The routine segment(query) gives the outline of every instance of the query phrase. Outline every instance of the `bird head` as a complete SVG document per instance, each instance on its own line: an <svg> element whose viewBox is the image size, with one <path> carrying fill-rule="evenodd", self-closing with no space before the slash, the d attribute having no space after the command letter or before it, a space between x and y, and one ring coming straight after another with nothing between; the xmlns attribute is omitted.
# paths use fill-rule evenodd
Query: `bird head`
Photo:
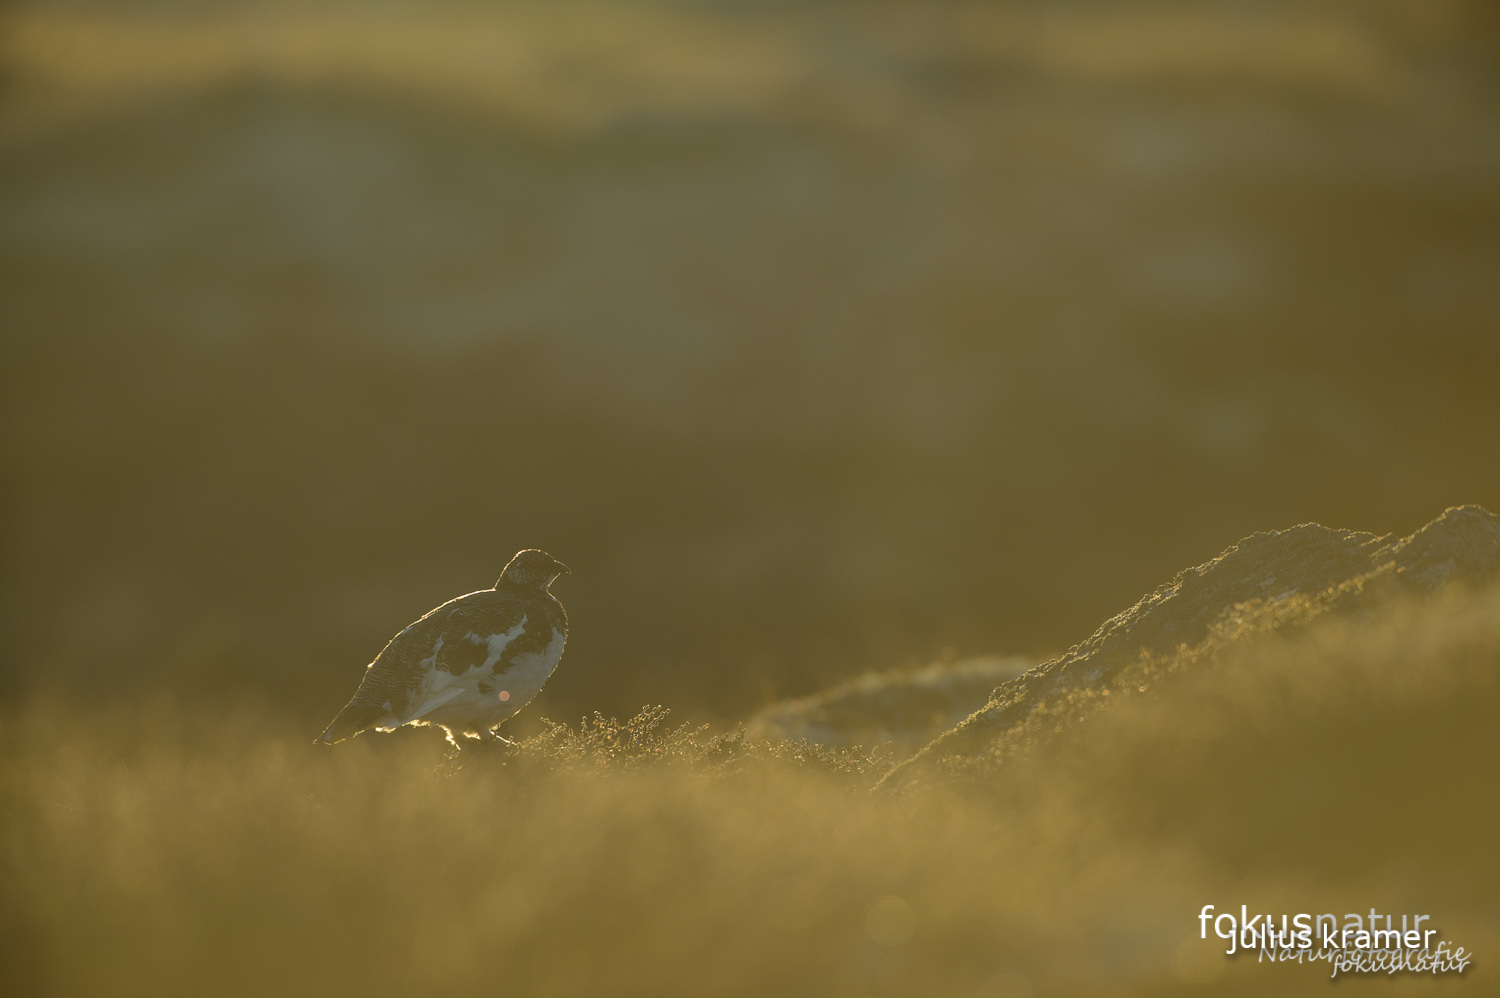
<svg viewBox="0 0 1500 998"><path fill-rule="evenodd" d="M496 584L496 588L508 584L537 589L546 590L559 575L572 573L568 567L540 549L526 549L517 553L506 566Z"/></svg>

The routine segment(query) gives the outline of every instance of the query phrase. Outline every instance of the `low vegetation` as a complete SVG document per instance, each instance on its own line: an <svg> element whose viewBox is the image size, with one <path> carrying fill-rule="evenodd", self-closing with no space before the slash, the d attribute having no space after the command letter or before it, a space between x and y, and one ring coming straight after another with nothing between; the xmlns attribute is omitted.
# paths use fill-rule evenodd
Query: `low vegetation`
<svg viewBox="0 0 1500 998"><path fill-rule="evenodd" d="M553 724L515 746L450 754L431 730L360 739L328 750L274 716L159 701L116 710L40 701L6 713L0 730L4 971L12 994L743 994L872 995L1171 994L1214 983L1217 993L1323 993L1327 969L1225 958L1196 932L1202 904L1314 912L1370 909L1429 915L1446 937L1483 956L1500 942L1491 907L1500 878L1489 837L1500 816L1495 800L1500 593L1453 593L1362 619L1327 619L1299 631L1268 627L1229 632L1211 655L1141 662L1129 682L1035 717L1011 739L1004 764L955 756L943 762L949 776L894 791L870 789L896 760L890 751L838 750L670 724L666 709L651 708L624 722L594 716L576 725ZM1494 973L1481 961L1466 972L1475 987ZM1354 990L1391 982L1354 979Z"/></svg>

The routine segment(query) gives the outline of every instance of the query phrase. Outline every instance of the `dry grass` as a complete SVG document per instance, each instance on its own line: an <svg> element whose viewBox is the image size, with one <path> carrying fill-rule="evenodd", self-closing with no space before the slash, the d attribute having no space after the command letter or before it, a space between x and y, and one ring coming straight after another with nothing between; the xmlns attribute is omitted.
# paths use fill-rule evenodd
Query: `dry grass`
<svg viewBox="0 0 1500 998"><path fill-rule="evenodd" d="M1210 656L1149 666L1148 689L1072 718L983 779L899 795L866 790L891 759L668 726L659 707L623 723L595 717L577 726L552 725L516 748L445 759L439 737L369 737L326 751L267 716L204 714L160 702L127 712L38 703L4 717L0 804L4 811L5 968L16 994L345 994L360 993L945 995L1174 993L1207 974L1217 993L1309 993L1327 987L1323 970L1204 957L1210 944L1191 939L1203 903L1296 912L1392 911L1430 914L1447 937L1481 954L1466 986L1482 989L1498 941L1492 903L1500 878L1488 837L1500 815L1488 788L1496 779L1500 593L1402 608L1375 622L1326 622L1297 637L1235 635ZM1432 981L1400 979L1396 990L1432 987Z"/></svg>

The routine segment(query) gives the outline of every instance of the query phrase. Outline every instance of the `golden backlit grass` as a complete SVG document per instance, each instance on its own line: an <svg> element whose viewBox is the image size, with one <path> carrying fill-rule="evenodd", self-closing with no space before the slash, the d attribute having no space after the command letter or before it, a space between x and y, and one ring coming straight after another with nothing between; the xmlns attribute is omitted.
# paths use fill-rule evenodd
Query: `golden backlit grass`
<svg viewBox="0 0 1500 998"><path fill-rule="evenodd" d="M519 747L446 759L436 733L361 738L328 750L271 716L158 702L130 710L50 702L7 711L1 728L5 969L13 994L729 994L890 995L1322 993L1327 970L1222 959L1196 937L1198 908L1429 914L1446 937L1480 955L1465 987L1476 993L1494 979L1496 775L1500 593L1394 608L1380 619L1327 622L1301 635L1227 636L1217 654L1160 666L1148 688L1043 733L997 768L957 767L957 780L896 795L868 790L891 758L670 727L657 709L628 722L551 726ZM1399 978L1401 993L1454 982ZM1390 987L1391 981L1352 980L1345 988Z"/></svg>

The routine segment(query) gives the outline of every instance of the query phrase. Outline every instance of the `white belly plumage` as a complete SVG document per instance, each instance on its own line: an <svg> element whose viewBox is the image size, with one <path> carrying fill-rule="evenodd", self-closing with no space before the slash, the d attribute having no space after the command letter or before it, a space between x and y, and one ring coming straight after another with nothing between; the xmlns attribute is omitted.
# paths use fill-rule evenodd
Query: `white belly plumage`
<svg viewBox="0 0 1500 998"><path fill-rule="evenodd" d="M516 655L504 672L492 676L491 669L507 645L523 632L526 623L524 619L508 632L488 636L486 660L457 676L435 667L436 656L442 645L441 638L424 664L428 666L419 688L410 699L408 709L388 715L375 724L376 730L389 731L406 724L427 724L443 726L453 732L489 730L513 715L533 699L554 670L562 654L565 640L564 632L555 630L547 646L542 651ZM488 694L480 689L481 682L490 689Z"/></svg>

